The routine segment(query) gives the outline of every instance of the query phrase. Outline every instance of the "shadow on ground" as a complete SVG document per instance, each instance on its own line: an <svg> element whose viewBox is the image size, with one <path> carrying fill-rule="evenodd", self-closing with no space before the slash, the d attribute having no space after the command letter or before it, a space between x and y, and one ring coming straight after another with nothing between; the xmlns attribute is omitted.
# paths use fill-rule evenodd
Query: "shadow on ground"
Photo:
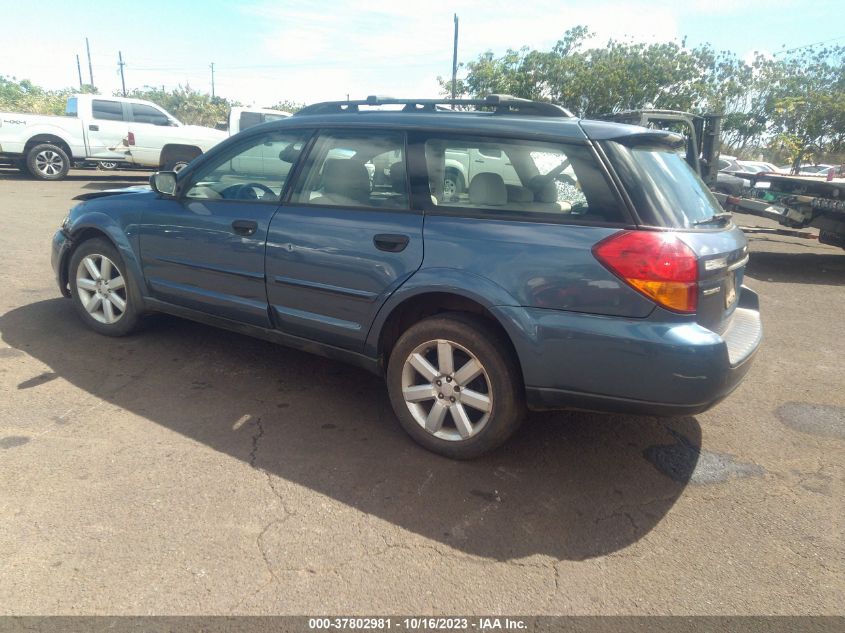
<svg viewBox="0 0 845 633"><path fill-rule="evenodd" d="M413 532L471 554L501 561L539 553L562 559L578 560L617 551L641 539L666 515L684 489L697 463L702 431L694 417L669 420L570 413L532 415L516 437L500 450L473 462L453 462L424 451L407 438L392 415L381 379L358 369L235 334L168 317L153 317L141 333L125 339L112 339L92 333L79 322L68 299L52 299L17 308L0 317L0 332L5 343L49 366L50 372L95 396L235 458ZM22 382L19 388L37 389L47 380L37 377ZM652 458L665 454L665 468ZM56 423L73 423L73 415Z"/></svg>
<svg viewBox="0 0 845 633"><path fill-rule="evenodd" d="M72 169L65 178L66 181L88 181L92 183L107 183L112 187L117 187L124 183L128 186L142 184L149 181L151 171L122 171L112 172L93 169ZM15 168L0 166L0 179L30 181L36 184L48 184L44 181L38 180L27 173L23 173Z"/></svg>
<svg viewBox="0 0 845 633"><path fill-rule="evenodd" d="M748 276L756 280L765 281L827 285L845 285L845 251L826 253L798 252L778 252L754 250L751 254L745 273Z"/></svg>

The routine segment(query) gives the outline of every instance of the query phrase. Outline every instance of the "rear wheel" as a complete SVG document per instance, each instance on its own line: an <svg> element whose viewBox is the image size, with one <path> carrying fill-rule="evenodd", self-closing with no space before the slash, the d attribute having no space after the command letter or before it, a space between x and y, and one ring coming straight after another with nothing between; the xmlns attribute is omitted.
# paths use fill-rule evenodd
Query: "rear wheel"
<svg viewBox="0 0 845 633"><path fill-rule="evenodd" d="M444 182L444 196L447 201L451 201L455 200L464 192L465 188L464 180L461 174L457 170L449 169L446 172Z"/></svg>
<svg viewBox="0 0 845 633"><path fill-rule="evenodd" d="M388 390L393 408L403 427L417 442L429 450L454 459L471 459L499 446L517 429L524 416L525 408L521 376L507 343L499 333L482 319L459 313L428 318L414 325L403 334L391 352L387 375Z"/></svg>
<svg viewBox="0 0 845 633"><path fill-rule="evenodd" d="M123 336L134 330L138 322L140 311L140 302L133 291L132 281L122 258L116 248L105 239L95 238L84 242L77 247L71 258L69 272L70 290L75 309L85 323L97 332L110 336Z"/></svg>
<svg viewBox="0 0 845 633"><path fill-rule="evenodd" d="M66 152L60 146L50 143L44 143L32 147L27 154L26 163L28 171L35 177L42 180L59 180L64 178L67 174L70 168L70 160Z"/></svg>

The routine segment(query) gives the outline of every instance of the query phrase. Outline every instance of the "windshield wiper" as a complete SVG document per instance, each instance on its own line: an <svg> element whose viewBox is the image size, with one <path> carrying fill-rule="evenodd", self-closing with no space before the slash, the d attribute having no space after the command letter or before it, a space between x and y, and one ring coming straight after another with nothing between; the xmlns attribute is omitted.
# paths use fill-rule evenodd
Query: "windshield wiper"
<svg viewBox="0 0 845 633"><path fill-rule="evenodd" d="M694 226L698 226L708 224L716 223L721 225L725 225L732 219L732 214L728 212L724 212L720 213L715 213L712 217L701 220L696 221L691 224Z"/></svg>

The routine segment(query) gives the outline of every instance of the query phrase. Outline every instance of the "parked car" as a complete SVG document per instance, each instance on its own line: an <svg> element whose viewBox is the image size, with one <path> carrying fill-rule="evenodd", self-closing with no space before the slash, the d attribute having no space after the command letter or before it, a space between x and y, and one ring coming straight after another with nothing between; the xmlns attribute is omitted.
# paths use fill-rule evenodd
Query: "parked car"
<svg viewBox="0 0 845 633"><path fill-rule="evenodd" d="M255 127L220 144L178 173L160 171L151 178L152 191L87 192L52 239L52 260L59 286L85 324L104 335L119 336L133 331L146 312L163 312L230 329L349 362L384 376L395 414L406 432L425 448L453 458L472 458L503 443L518 427L526 409L571 408L659 415L689 415L708 409L728 395L747 373L762 336L757 296L743 284L748 252L745 238L677 150L685 141L676 134L617 123L579 120L558 106L494 95L483 100L457 101L485 111L456 111L440 108L444 101L376 99L315 104L286 119ZM460 153L506 157L519 182L511 184L493 169L475 172L461 197L446 189L447 160ZM390 160L386 180L371 178L369 170ZM359 111L359 106L398 105L403 111Z"/></svg>
<svg viewBox="0 0 845 633"><path fill-rule="evenodd" d="M717 173L717 179L714 188L716 192L734 196L742 196L750 185L750 181L745 179L740 178L729 173L721 171Z"/></svg>
<svg viewBox="0 0 845 633"><path fill-rule="evenodd" d="M68 98L65 117L14 113L0 113L0 156L40 179L57 180L64 178L72 165L99 163L103 169L114 169L118 167L144 167L156 169L178 170L228 136L259 123L289 116L287 112L267 109L233 108L229 117L228 133L210 128L183 124L165 110L151 102L135 99L80 94Z"/></svg>
<svg viewBox="0 0 845 633"><path fill-rule="evenodd" d="M143 100L84 94L68 97L65 117L14 113L0 113L0 152L39 179L56 180L64 178L73 164L89 161L114 162L154 168L178 168L224 139L227 135L214 129L183 124L156 104Z"/></svg>
<svg viewBox="0 0 845 633"><path fill-rule="evenodd" d="M291 113L279 110L263 108L233 107L230 111L228 120L225 126L225 130L231 136L259 124L284 118L291 116Z"/></svg>
<svg viewBox="0 0 845 633"><path fill-rule="evenodd" d="M751 173L781 173L778 167L771 163L759 161L750 161L740 160L736 162L742 169Z"/></svg>

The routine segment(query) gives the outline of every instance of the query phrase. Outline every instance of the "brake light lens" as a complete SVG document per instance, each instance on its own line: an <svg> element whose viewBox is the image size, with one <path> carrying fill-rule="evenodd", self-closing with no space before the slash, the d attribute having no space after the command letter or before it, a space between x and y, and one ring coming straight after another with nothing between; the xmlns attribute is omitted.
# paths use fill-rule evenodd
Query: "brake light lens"
<svg viewBox="0 0 845 633"><path fill-rule="evenodd" d="M675 233L638 230L627 230L615 234L596 244L592 250L595 257L612 272L632 287L665 308L682 313L693 313L697 310L698 287L698 261L695 253Z"/></svg>
<svg viewBox="0 0 845 633"><path fill-rule="evenodd" d="M136 144L134 132L129 132L128 135L128 145L133 146Z"/></svg>

